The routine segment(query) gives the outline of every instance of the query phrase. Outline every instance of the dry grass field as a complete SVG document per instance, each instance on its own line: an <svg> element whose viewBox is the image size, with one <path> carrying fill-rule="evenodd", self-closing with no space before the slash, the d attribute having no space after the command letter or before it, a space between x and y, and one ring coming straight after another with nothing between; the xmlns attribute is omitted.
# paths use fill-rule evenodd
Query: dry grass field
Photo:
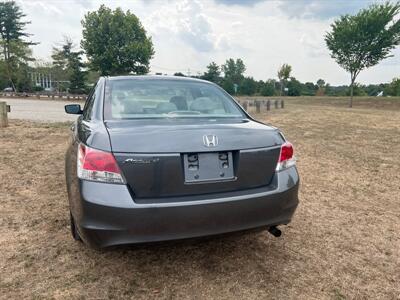
<svg viewBox="0 0 400 300"><path fill-rule="evenodd" d="M147 245L119 247L100 251L92 250L72 240L69 231L68 209L64 179L64 156L69 132L67 124L48 124L12 120L9 127L0 131L0 299L42 298L96 299L113 298L150 299L154 298L205 299L400 299L400 110L398 105L371 105L366 102L348 110L344 103L321 103L315 100L309 103L302 99L288 102L285 109L261 114L256 117L281 128L288 139L294 143L298 160L298 168L301 175L300 204L292 223L283 227L283 237L276 239L264 232Z"/></svg>

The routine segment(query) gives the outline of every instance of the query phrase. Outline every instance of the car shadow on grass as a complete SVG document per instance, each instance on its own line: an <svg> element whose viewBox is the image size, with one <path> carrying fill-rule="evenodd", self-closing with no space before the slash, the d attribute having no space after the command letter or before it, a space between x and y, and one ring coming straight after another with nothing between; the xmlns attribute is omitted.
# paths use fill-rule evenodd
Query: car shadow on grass
<svg viewBox="0 0 400 300"><path fill-rule="evenodd" d="M174 241L141 244L113 247L97 250L88 249L81 254L88 259L95 259L98 273L94 274L95 269L85 269L87 277L94 276L93 280L104 275L117 277L120 282L124 282L133 289L140 287L146 290L161 290L168 286L178 285L179 292L174 293L173 288L165 295L177 295L186 289L191 289L195 286L202 285L204 290L208 285L223 286L224 294L229 294L237 288L242 292L244 287L249 290L258 290L262 287L269 288L284 276L285 264L290 261L292 255L280 240L273 237L265 231L235 233L199 238ZM197 291L192 291L195 295Z"/></svg>

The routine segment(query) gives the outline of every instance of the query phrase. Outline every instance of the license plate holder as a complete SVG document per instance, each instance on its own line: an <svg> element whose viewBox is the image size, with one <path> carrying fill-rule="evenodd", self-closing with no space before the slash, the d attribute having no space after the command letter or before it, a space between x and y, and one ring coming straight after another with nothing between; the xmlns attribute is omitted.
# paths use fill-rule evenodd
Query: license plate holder
<svg viewBox="0 0 400 300"><path fill-rule="evenodd" d="M222 181L231 180L235 179L234 174L233 159L232 152L208 152L206 153L189 153L183 155L184 165L185 183L197 183L213 181Z"/></svg>

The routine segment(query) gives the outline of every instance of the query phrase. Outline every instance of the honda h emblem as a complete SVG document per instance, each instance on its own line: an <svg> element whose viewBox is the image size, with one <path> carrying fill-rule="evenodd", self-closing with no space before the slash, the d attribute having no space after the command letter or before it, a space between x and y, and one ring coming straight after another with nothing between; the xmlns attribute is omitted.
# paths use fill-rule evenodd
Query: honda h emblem
<svg viewBox="0 0 400 300"><path fill-rule="evenodd" d="M218 145L218 139L216 135L204 135L203 138L203 142L206 147L214 147Z"/></svg>

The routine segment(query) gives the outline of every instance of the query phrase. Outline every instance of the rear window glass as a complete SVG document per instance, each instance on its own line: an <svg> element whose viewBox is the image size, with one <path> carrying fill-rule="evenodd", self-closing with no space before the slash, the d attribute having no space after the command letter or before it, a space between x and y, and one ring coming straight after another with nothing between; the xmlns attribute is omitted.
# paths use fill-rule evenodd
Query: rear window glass
<svg viewBox="0 0 400 300"><path fill-rule="evenodd" d="M117 80L110 80L107 82L105 104L104 109L105 119L125 119L148 118L199 118L203 117L212 118L221 118L244 117L244 115L231 98L218 88L211 84L190 81L164 80L122 79Z"/></svg>

